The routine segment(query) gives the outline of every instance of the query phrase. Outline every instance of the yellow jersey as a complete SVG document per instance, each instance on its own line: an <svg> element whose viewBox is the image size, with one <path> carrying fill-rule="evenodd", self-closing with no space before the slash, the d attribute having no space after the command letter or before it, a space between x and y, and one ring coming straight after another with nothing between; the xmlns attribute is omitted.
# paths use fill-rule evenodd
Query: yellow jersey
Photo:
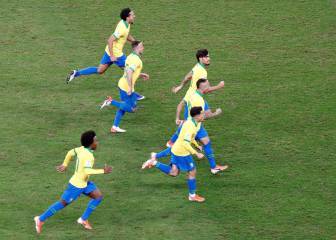
<svg viewBox="0 0 336 240"><path fill-rule="evenodd" d="M201 126L201 123L197 123L193 118L189 118L188 120L183 123L182 128L178 137L171 150L172 153L177 156L187 156L191 154L196 154L196 150L192 149L191 143L192 143L198 147L198 145L196 141L195 142L195 137Z"/></svg>
<svg viewBox="0 0 336 240"><path fill-rule="evenodd" d="M88 180L90 175L97 174L102 174L104 173L104 169L93 169L94 161L93 151L83 146L69 150L64 160L63 165L67 167L69 163L72 159L76 158L76 163L75 172L74 174L69 181L72 185L78 188L85 188L87 185Z"/></svg>
<svg viewBox="0 0 336 240"><path fill-rule="evenodd" d="M133 52L133 53L130 54L126 59L125 67L123 76L121 77L119 81L118 86L121 90L128 92L130 89L129 90L129 85L127 79L127 70L130 69L133 71L132 78L132 92L134 92L134 87L137 80L141 72L143 65L142 61L140 57L140 56Z"/></svg>
<svg viewBox="0 0 336 240"><path fill-rule="evenodd" d="M193 92L195 93L190 94L190 95L187 101L188 111L188 118L190 118L190 109L193 107L202 107L202 111L204 111L208 110L208 106L205 101L203 97L203 96L204 95L197 90Z"/></svg>
<svg viewBox="0 0 336 240"><path fill-rule="evenodd" d="M193 67L192 72L192 77L191 81L190 86L184 98L185 101L188 101L189 96L197 90L197 84L196 86L197 81L201 78L203 78L207 79L207 70L206 70L204 65L200 63L198 63Z"/></svg>
<svg viewBox="0 0 336 240"><path fill-rule="evenodd" d="M121 20L117 25L117 26L113 34L113 35L116 39L113 44L113 49L112 49L114 57L119 57L123 55L123 48L127 40L130 30L130 24L123 20ZM108 45L107 45L105 49L105 51L110 57L110 53Z"/></svg>

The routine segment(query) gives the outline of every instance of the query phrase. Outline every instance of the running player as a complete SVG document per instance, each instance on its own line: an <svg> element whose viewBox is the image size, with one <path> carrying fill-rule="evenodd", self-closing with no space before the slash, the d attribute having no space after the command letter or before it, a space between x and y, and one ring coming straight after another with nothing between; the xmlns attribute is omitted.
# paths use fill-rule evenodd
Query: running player
<svg viewBox="0 0 336 240"><path fill-rule="evenodd" d="M97 149L98 141L94 131L86 131L81 136L81 142L82 146L73 149L68 152L62 164L56 167L58 172L65 172L70 161L75 158L76 160L76 166L74 174L70 180L67 188L62 195L60 200L51 205L42 215L34 217L37 234L41 233L43 225L47 219L77 199L82 194L83 194L91 198L86 209L81 217L76 221L86 229L92 229L92 228L88 221L90 215L101 202L103 198L103 196L101 192L92 181L88 181L90 175L99 174L107 174L112 171L112 167L105 165L104 169L93 169L94 161L93 151Z"/></svg>
<svg viewBox="0 0 336 240"><path fill-rule="evenodd" d="M135 39L130 33L130 26L134 23L135 19L135 13L130 8L126 8L121 10L120 17L121 19L118 24L113 34L109 38L106 45L104 54L98 67L94 67L94 66L79 70L75 70L71 71L66 80L66 83L68 83L77 77L85 75L98 74L102 74L113 64L114 64L123 69L125 66L126 55L122 51L127 40L131 43L135 41ZM135 92L138 101L144 99L145 97Z"/></svg>

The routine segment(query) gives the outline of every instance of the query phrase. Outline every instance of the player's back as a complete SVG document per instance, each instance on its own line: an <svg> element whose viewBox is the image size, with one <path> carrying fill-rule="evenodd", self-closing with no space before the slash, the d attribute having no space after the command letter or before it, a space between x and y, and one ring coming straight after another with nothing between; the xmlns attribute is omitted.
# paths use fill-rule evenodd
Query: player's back
<svg viewBox="0 0 336 240"><path fill-rule="evenodd" d="M197 86L196 85L197 81L201 78L207 79L207 72L205 68L205 66L200 63L198 63L193 67L192 72L192 76L190 86L186 94L184 99L187 101L190 95L194 93L193 92L197 90Z"/></svg>

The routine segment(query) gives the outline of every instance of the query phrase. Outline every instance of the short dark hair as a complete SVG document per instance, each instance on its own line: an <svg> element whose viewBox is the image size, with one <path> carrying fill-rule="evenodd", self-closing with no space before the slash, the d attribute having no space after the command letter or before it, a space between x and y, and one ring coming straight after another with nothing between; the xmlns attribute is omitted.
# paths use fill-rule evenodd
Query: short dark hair
<svg viewBox="0 0 336 240"><path fill-rule="evenodd" d="M198 62L199 62L199 58L206 57L208 54L208 50L206 49L199 49L198 51L197 49L196 56Z"/></svg>
<svg viewBox="0 0 336 240"><path fill-rule="evenodd" d="M197 82L196 85L198 90L199 86L200 88L201 83L204 83L208 80L204 78L200 78Z"/></svg>
<svg viewBox="0 0 336 240"><path fill-rule="evenodd" d="M198 106L196 107L192 107L190 111L191 118L192 117L193 117L197 115L201 114L202 110L202 107Z"/></svg>
<svg viewBox="0 0 336 240"><path fill-rule="evenodd" d="M133 49L138 46L141 42L142 41L136 40L132 42L132 47Z"/></svg>
<svg viewBox="0 0 336 240"><path fill-rule="evenodd" d="M127 18L132 10L129 8L125 8L121 10L120 14L120 18L124 20L125 22Z"/></svg>
<svg viewBox="0 0 336 240"><path fill-rule="evenodd" d="M84 132L81 136L81 142L82 146L86 147L86 148L90 147L93 142L94 142L94 138L96 135L96 133L92 130L91 130Z"/></svg>

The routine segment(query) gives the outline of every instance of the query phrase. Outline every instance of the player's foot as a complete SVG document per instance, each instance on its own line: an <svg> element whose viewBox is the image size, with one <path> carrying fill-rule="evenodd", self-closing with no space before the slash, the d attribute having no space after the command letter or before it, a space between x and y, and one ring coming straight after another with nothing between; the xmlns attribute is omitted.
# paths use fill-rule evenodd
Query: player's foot
<svg viewBox="0 0 336 240"><path fill-rule="evenodd" d="M42 225L45 223L39 220L39 216L35 216L34 218L36 231L39 235L40 234L42 230Z"/></svg>
<svg viewBox="0 0 336 240"><path fill-rule="evenodd" d="M77 223L82 225L85 229L92 230L92 226L90 224L88 220L84 220L80 217L77 221Z"/></svg>
<svg viewBox="0 0 336 240"><path fill-rule="evenodd" d="M173 143L170 139L166 144L167 147L171 148L173 146L174 142Z"/></svg>
<svg viewBox="0 0 336 240"><path fill-rule="evenodd" d="M100 109L104 109L103 108L110 105L112 101L113 100L111 96L107 96L103 103L101 104Z"/></svg>
<svg viewBox="0 0 336 240"><path fill-rule="evenodd" d="M145 99L145 96L141 95L140 94L137 98L137 101L140 101Z"/></svg>
<svg viewBox="0 0 336 240"><path fill-rule="evenodd" d="M156 160L150 159L148 160L142 164L142 169L151 168L155 166L156 164Z"/></svg>
<svg viewBox="0 0 336 240"><path fill-rule="evenodd" d="M111 130L109 131L112 133L123 133L127 131L125 130L115 126L112 126Z"/></svg>
<svg viewBox="0 0 336 240"><path fill-rule="evenodd" d="M73 72L72 70L68 76L67 75L66 82L67 84L73 80L74 79L77 72L77 70L73 70Z"/></svg>
<svg viewBox="0 0 336 240"><path fill-rule="evenodd" d="M222 165L224 166L218 165L216 165L216 167L212 169L211 170L212 175L213 174L217 174L217 173L225 170L228 169L228 165Z"/></svg>
<svg viewBox="0 0 336 240"><path fill-rule="evenodd" d="M205 200L205 198L200 196L196 194L192 195L189 194L189 198L188 196L189 201L196 202L204 202Z"/></svg>

